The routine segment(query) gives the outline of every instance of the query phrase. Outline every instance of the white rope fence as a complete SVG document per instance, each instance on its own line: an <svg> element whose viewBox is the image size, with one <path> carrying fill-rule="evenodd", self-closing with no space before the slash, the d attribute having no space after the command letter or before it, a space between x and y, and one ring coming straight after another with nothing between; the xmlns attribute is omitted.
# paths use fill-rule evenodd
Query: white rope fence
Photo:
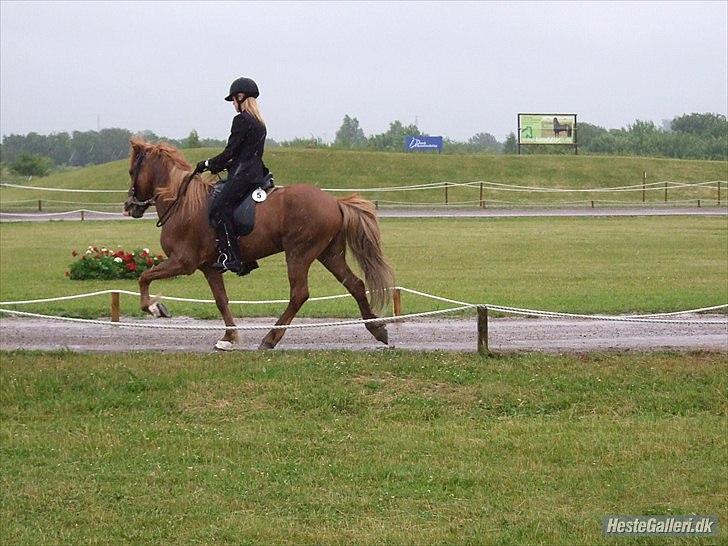
<svg viewBox="0 0 728 546"><path fill-rule="evenodd" d="M694 314L728 308L728 304L674 312L643 315L613 316L607 315L589 315L538 310L487 304L477 304L455 300L403 287L392 287L397 297L397 291L407 292L411 294L454 305L454 307L445 309L370 319L357 319L278 326L253 325L231 326L189 325L134 322L123 322L87 319L40 314L0 308L0 314L4 314L98 325L134 328L145 328L175 330L263 330L297 328L322 328L374 323L381 324L472 310L484 309L508 314L534 317L579 319L598 321L670 324L711 325L723 325L728 327L728 316L723 320L667 319L663 317ZM122 290L105 290L89 293L31 300L8 301L0 302L2 306L35 304L64 301L110 294L122 294L140 296L138 292ZM214 303L214 300L159 296L151 296L157 299L195 303ZM232 304L269 304L288 303L288 300L239 300L228 302ZM310 301L322 301L350 297L348 294L310 298Z"/></svg>
<svg viewBox="0 0 728 546"><path fill-rule="evenodd" d="M6 216L10 216L22 218L25 217L31 218L46 217L62 216L75 215L88 213L92 214L108 216L122 217L121 212L117 212L99 211L87 209L76 209L76 210L57 212L33 213L22 213L0 212L1 215Z"/></svg>
<svg viewBox="0 0 728 546"><path fill-rule="evenodd" d="M727 185L728 181L720 180L693 182L666 181L662 181L613 187L571 188L556 187L552 188L486 181L456 182L445 181L423 184L360 188L320 188L325 191L334 192L389 192L429 190L460 187L478 188L482 186L489 190L516 192L545 193L589 193L648 191L664 191L665 185L671 188L690 188L711 187L717 185ZM5 187L18 189L57 192L86 193L128 193L128 189L90 189L56 188L23 185L10 183L0 183L0 187Z"/></svg>

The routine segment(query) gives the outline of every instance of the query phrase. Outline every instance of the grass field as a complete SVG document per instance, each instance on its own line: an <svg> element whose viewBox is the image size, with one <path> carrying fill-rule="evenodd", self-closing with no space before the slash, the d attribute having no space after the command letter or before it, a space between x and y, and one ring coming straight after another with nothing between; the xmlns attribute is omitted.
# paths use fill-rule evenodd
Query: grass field
<svg viewBox="0 0 728 546"><path fill-rule="evenodd" d="M722 304L728 301L728 224L723 217L646 217L638 218L383 219L381 223L385 254L393 265L398 285L469 302L584 313L619 313L674 311ZM3 223L0 227L0 301L8 301L43 298L109 289L137 290L137 281L71 281L64 276L75 249L83 251L90 245L122 246L127 250L144 247L159 252L159 231L150 221L116 222ZM288 286L282 254L261 260L261 268L245 278L227 276L229 298L246 300L287 299ZM109 298L95 298L18 308L35 312L90 317L109 316ZM201 273L152 284L152 291L163 295L210 299L210 291ZM300 316L358 316L352 299L306 303ZM316 296L346 293L343 287L317 262L310 275L311 295ZM219 317L215 306L175 303L168 305L174 314L210 318ZM404 296L404 312L444 309L448 305L413 296ZM238 316L268 316L280 314L284 306L235 306L233 312ZM137 297L122 297L122 315L139 314Z"/></svg>
<svg viewBox="0 0 728 546"><path fill-rule="evenodd" d="M684 182L728 181L728 163L719 161L675 160L637 157L569 156L456 155L409 154L272 148L266 151L266 162L274 173L279 184L307 183L326 188L352 188L359 189L445 182L455 183L485 181L551 188L603 188L642 184L643 172L647 172L647 183L667 181ZM70 210L83 207L114 209L125 199L124 191L129 188L128 159L106 164L71 170L32 180L29 185L55 188L110 189L123 190L119 193L96 194L44 192L6 188L0 189L0 209L5 210L37 210L37 201L42 198L44 210ZM508 204L546 204L576 202L586 206L593 199L599 204L642 202L641 191L618 193L538 193L486 190L483 197L489 206ZM398 202L443 204L445 199L444 189L433 190L385 192L366 191L362 194L384 206ZM716 205L718 193L716 184L704 189L670 189L667 196L670 202L690 200L693 205L701 198L703 205ZM479 188L449 188L448 203L479 201ZM216 149L195 149L183 151L192 164L220 152ZM664 203L664 190L646 191L646 202ZM722 202L728 198L728 185L724 182L722 189Z"/></svg>
<svg viewBox="0 0 728 546"><path fill-rule="evenodd" d="M728 512L727 365L723 354L681 354L561 356L529 355L483 358L470 354L297 352L196 355L131 354L106 356L63 353L2 353L0 380L0 543L13 545L150 543L165 544L613 544L601 534L601 518L607 514L717 514L722 535L717 539L615 539L622 544L713 544L724 541Z"/></svg>

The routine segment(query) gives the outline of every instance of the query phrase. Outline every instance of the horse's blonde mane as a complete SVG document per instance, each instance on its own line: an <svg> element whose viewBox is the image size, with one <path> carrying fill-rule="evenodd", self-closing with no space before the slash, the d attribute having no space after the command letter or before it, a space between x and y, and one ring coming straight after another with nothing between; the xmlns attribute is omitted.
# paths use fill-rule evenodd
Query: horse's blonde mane
<svg viewBox="0 0 728 546"><path fill-rule="evenodd" d="M158 185L154 196L164 201L173 201L177 198L180 189L190 173L192 167L179 150L167 143L151 144L137 138L131 140L132 147L136 150L142 146L147 155L145 161L157 160L150 163L150 167L155 169L154 176L159 180L167 180L167 184ZM178 209L175 215L180 217L184 223L196 217L202 208L206 208L209 192L215 181L214 177L197 175L190 181L184 194L184 198L177 205Z"/></svg>

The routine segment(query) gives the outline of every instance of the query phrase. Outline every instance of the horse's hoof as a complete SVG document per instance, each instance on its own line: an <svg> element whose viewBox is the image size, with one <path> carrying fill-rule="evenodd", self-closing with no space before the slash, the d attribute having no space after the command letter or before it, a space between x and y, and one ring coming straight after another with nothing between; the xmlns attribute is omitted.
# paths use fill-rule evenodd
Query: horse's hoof
<svg viewBox="0 0 728 546"><path fill-rule="evenodd" d="M376 338L375 339L388 346L388 333L386 328L383 324L372 331L372 335Z"/></svg>
<svg viewBox="0 0 728 546"><path fill-rule="evenodd" d="M272 344L268 342L261 342L258 348L260 350L270 350L275 348L275 345Z"/></svg>
<svg viewBox="0 0 728 546"><path fill-rule="evenodd" d="M234 350L234 346L231 342L223 340L218 340L215 345L214 347L216 350L225 351L232 351Z"/></svg>
<svg viewBox="0 0 728 546"><path fill-rule="evenodd" d="M155 302L148 306L149 312L156 318L162 317L167 318L171 317L171 314L163 303L159 302Z"/></svg>

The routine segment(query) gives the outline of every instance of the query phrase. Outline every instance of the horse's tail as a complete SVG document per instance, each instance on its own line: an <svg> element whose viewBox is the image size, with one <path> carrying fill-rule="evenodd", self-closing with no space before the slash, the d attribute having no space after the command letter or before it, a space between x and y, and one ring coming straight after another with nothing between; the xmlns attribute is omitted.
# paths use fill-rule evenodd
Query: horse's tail
<svg viewBox="0 0 728 546"><path fill-rule="evenodd" d="M370 302L374 311L379 311L389 302L391 294L389 289L393 287L394 281L394 272L383 256L380 243L380 231L378 221L373 203L356 195L338 199L339 207L343 215L342 231L351 250L364 274L366 284L370 293Z"/></svg>

